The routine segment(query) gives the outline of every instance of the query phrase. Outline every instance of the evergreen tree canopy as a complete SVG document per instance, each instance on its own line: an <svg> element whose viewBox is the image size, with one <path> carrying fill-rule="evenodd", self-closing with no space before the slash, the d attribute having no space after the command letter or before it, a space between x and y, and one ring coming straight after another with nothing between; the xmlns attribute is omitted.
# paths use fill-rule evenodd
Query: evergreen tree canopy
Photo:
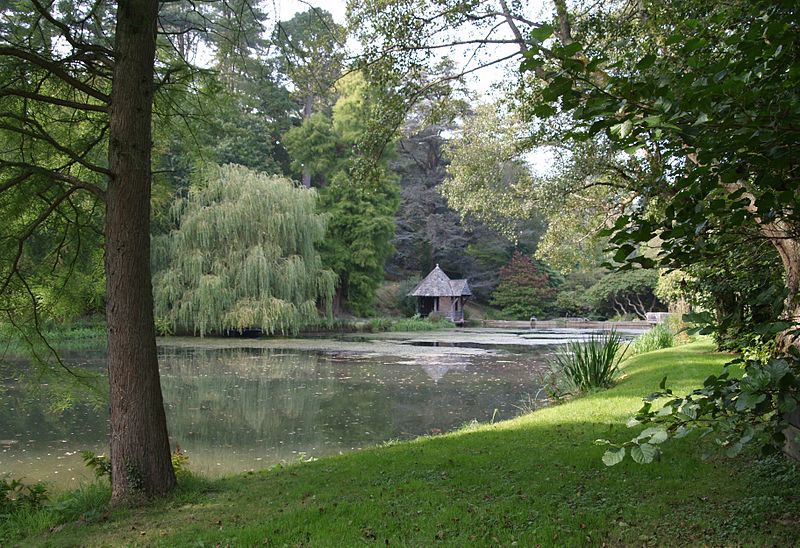
<svg viewBox="0 0 800 548"><path fill-rule="evenodd" d="M259 328L268 333L296 333L301 327L319 322L318 304L323 303L330 315L336 274L324 269L315 247L325 234L324 218L315 212L316 192L299 188L288 179L256 173L240 166L229 165L212 170L201 184L191 189L187 197L178 199L172 208L177 227L166 235L154 240L154 288L156 316L167 320L175 327L205 333Z"/></svg>
<svg viewBox="0 0 800 548"><path fill-rule="evenodd" d="M337 90L340 95L332 110L332 117L318 112L303 121L302 125L288 131L284 136L284 142L293 160L293 168L307 170L315 185L320 185L320 209L329 215L328 232L321 252L325 266L334 270L339 279L337 303L344 301L353 313L364 315L371 312L377 287L384 279L384 262L393 249L391 244L395 231L394 215L399 205L399 190L394 177L388 171L385 157L378 161L366 175L352 168L358 157L357 140L366 127L375 106L369 87L360 73L354 73L338 81Z"/></svg>

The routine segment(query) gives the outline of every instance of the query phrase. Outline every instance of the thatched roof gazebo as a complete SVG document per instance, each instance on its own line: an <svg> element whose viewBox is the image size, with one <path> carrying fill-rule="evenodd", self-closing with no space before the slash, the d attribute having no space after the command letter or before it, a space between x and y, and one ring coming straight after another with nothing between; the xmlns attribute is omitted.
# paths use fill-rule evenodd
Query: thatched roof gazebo
<svg viewBox="0 0 800 548"><path fill-rule="evenodd" d="M421 316L426 317L433 313L437 313L458 324L462 324L464 320L463 306L466 301L472 294L466 279L451 280L440 268L438 264L428 275L409 295L417 298L417 311Z"/></svg>

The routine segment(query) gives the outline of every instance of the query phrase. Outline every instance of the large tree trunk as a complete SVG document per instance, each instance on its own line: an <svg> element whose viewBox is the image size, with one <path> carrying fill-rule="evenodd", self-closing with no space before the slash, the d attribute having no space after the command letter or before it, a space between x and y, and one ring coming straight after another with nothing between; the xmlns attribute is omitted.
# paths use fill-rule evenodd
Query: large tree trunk
<svg viewBox="0 0 800 548"><path fill-rule="evenodd" d="M796 331L800 326L800 241L790 238L786 238L773 241L781 257L784 268L786 286L788 294L784 304L783 319L793 324L793 327L783 332L778 339L778 351L784 353L788 352L791 346L800 347L800 336Z"/></svg>
<svg viewBox="0 0 800 548"><path fill-rule="evenodd" d="M110 115L109 165L112 175L108 185L105 233L106 237L107 314L111 425L112 497L115 502L169 492L175 485L159 376L153 316L153 302L150 267L150 235L151 128L156 27L158 11L158 0L119 0L115 44L115 64Z"/></svg>
<svg viewBox="0 0 800 548"><path fill-rule="evenodd" d="M743 197L749 200L746 209L754 215L760 231L763 236L772 243L781 259L784 272L784 280L787 293L781 318L794 326L780 334L777 341L778 351L785 354L791 346L800 347L800 336L795 331L800 328L800 240L798 240L798 227L783 218L772 222L764 222L760 215L755 196L750 192L744 192ZM742 183L727 183L723 185L729 193L733 193L743 188ZM697 164L697 159L689 157Z"/></svg>

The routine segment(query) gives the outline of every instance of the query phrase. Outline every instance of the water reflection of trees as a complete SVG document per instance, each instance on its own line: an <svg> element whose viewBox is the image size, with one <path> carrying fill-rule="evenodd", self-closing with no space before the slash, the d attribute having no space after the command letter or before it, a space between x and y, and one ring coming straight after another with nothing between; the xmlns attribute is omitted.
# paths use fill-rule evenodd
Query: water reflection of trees
<svg viewBox="0 0 800 548"><path fill-rule="evenodd" d="M396 437L409 437L438 429L446 430L472 419L487 420L497 406L508 409L521 395L519 371L484 367L469 368L467 357L421 356L408 360L294 351L239 349L163 349L161 358L163 386L172 440L186 447L273 448L290 445L304 451L324 452L323 448L346 448L365 445Z"/></svg>
<svg viewBox="0 0 800 548"><path fill-rule="evenodd" d="M81 401L75 396L71 398L69 392L64 390L58 406L54 407L47 397L50 393L47 384L36 385L24 384L18 380L19 371L28 365L22 360L7 360L6 364L0 361L0 431L0 439L5 440L15 439L22 443L12 444L18 447L32 444L31 439L40 442L67 439L81 439L92 444L106 441L108 425L107 412L94 401L89 403ZM62 358L72 370L81 373L94 373L103 366L103 358L92 352L81 354L78 359L75 354L64 352Z"/></svg>
<svg viewBox="0 0 800 548"><path fill-rule="evenodd" d="M313 394L328 392L332 384L329 373L314 354L286 353L240 349L208 350L204 349L186 350L169 350L162 354L162 383L172 437L179 443L188 443L193 440L214 444L243 446L281 440L287 432L303 431L302 424L311 424L318 411L319 404Z"/></svg>
<svg viewBox="0 0 800 548"><path fill-rule="evenodd" d="M160 357L163 390L172 442L189 451L192 467L200 471L232 472L264 466L301 452L317 456L355 447L371 445L392 438L407 438L437 430L447 431L472 419L489 420L495 408L500 408L498 419L513 415L522 393L535 393L528 357L503 355L466 356L424 352L412 357L248 348L160 348ZM79 405L59 417L48 414L39 403L15 396L10 384L0 411L0 438L22 435L22 439L37 439L38 455L50 452L48 440L71 439L69 450L91 448L102 451L107 437L107 413ZM0 457L0 464L11 455L7 452Z"/></svg>

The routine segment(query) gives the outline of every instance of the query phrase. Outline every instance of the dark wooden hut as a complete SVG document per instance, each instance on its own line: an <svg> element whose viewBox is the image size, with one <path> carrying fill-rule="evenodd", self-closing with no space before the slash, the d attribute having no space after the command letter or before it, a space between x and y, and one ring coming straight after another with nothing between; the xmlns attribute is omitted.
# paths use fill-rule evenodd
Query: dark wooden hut
<svg viewBox="0 0 800 548"><path fill-rule="evenodd" d="M464 305L466 301L472 294L466 279L451 280L440 268L438 264L428 275L409 295L417 298L417 311L421 316L426 317L435 312L456 323L461 324L464 320Z"/></svg>

